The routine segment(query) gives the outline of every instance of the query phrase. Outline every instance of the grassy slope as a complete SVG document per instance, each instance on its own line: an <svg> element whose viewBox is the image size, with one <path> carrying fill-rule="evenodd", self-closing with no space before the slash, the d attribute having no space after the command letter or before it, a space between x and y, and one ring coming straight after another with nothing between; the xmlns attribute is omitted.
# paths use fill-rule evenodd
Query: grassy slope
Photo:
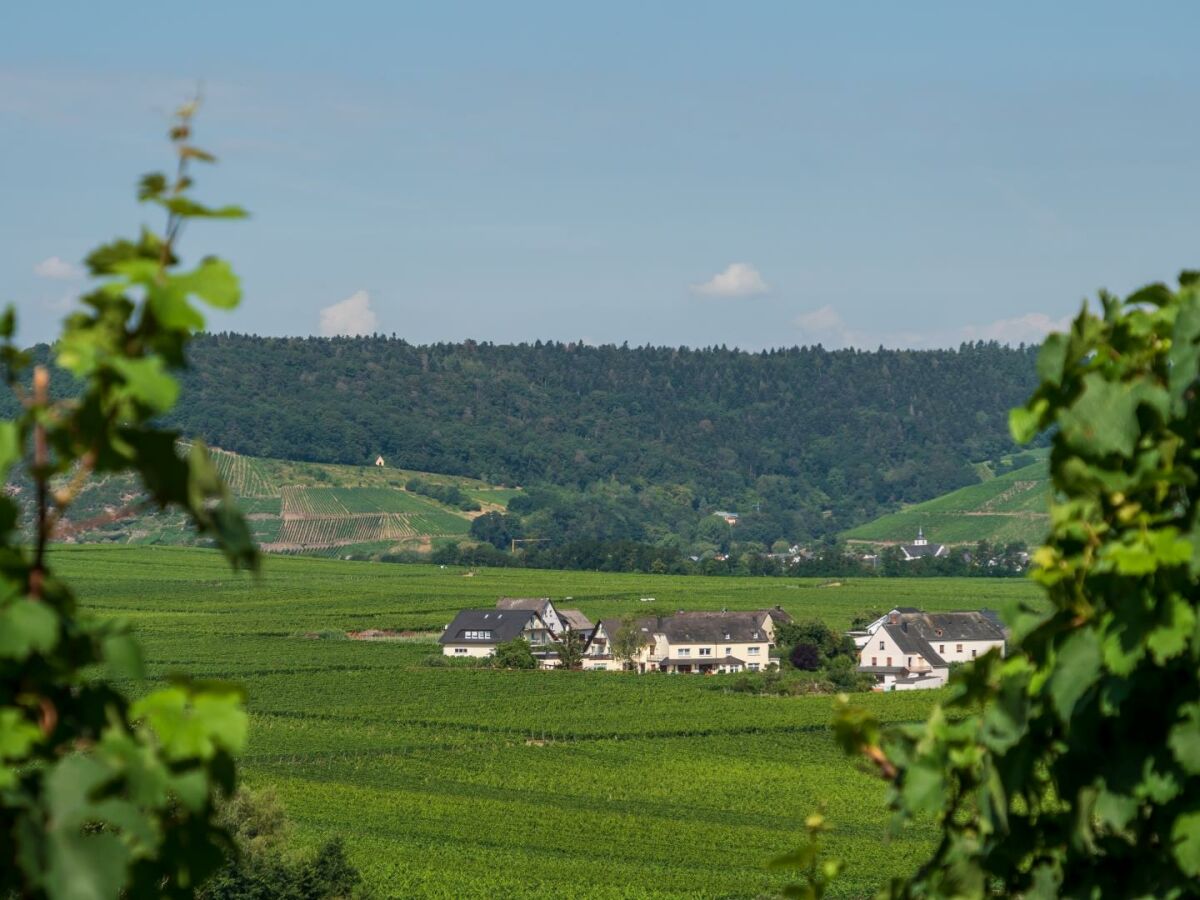
<svg viewBox="0 0 1200 900"><path fill-rule="evenodd" d="M1039 462L882 517L844 533L844 539L873 542L911 541L921 526L930 540L951 543L971 543L981 540L996 542L1023 541L1031 546L1040 543L1048 524L1048 479L1045 462Z"/></svg>
<svg viewBox="0 0 1200 900"><path fill-rule="evenodd" d="M414 475L435 483L456 485L483 505L484 510L501 508L517 491L458 476L435 475L383 467L360 467L262 459L214 450L214 460L244 512L252 516L250 523L256 539L269 550L327 555L378 553L402 549L427 549L435 540L462 537L468 533L471 515L422 495L408 492L403 486ZM180 515L139 514L108 523L100 518L105 512L124 508L137 497L130 479L104 479L91 484L81 497L75 519L92 523L75 535L77 541L146 544L188 544L194 540Z"/></svg>
<svg viewBox="0 0 1200 900"><path fill-rule="evenodd" d="M440 629L462 606L491 605L499 595L567 597L592 618L657 608L749 609L779 604L795 616L816 616L841 628L860 610L902 604L937 609L992 606L1034 593L1031 584L1016 580L863 580L825 589L810 581L490 570L466 576L463 570L285 557L267 558L262 579L231 575L214 553L190 549L73 547L54 551L53 563L78 586L88 608L132 620L142 637L153 678L177 671L238 680L247 686L253 729L242 772L250 785L273 785L285 801L305 844L337 832L346 836L353 857L384 896L749 897L776 891L787 875L764 870L762 862L796 844L805 814L822 801L835 828L829 848L849 864L835 894L860 897L889 875L910 867L933 835L923 827L885 845L884 786L840 756L827 729L831 698L762 698L722 692L718 678L642 677L612 673L510 673L421 666L436 646L424 640L389 643L305 639L304 633L365 628ZM925 694L862 697L891 719L922 716L932 698Z"/></svg>

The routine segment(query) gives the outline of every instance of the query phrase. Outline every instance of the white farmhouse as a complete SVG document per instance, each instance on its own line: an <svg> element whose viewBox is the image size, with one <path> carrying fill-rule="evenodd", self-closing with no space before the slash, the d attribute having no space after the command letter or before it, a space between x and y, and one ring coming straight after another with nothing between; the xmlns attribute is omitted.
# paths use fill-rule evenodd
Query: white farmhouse
<svg viewBox="0 0 1200 900"><path fill-rule="evenodd" d="M549 597L541 598L500 598L496 605L498 610L526 610L536 612L551 631L554 638L566 631L576 631L581 633L585 639L589 636L593 626L587 616L577 609L557 609Z"/></svg>
<svg viewBox="0 0 1200 900"><path fill-rule="evenodd" d="M548 650L553 637L550 629L537 612L532 610L469 609L460 611L439 637L439 642L443 648L443 655L460 658L493 656L497 645L518 638L526 639L535 653Z"/></svg>
<svg viewBox="0 0 1200 900"><path fill-rule="evenodd" d="M584 653L583 664L584 669L618 669L631 668L641 673L706 674L763 670L778 663L770 658L776 624L791 620L785 612L777 609L742 612L680 612L672 616L642 617L627 623L619 619L607 619L599 622ZM642 645L630 658L623 658L614 651L614 639L627 627L638 629Z"/></svg>
<svg viewBox="0 0 1200 900"><path fill-rule="evenodd" d="M911 607L896 608L869 626L864 632L851 632L860 653L859 670L876 676L883 690L902 690L940 687L948 681L950 663L968 662L996 648L1003 656L1006 644L1005 632L993 613L982 611L926 613Z"/></svg>

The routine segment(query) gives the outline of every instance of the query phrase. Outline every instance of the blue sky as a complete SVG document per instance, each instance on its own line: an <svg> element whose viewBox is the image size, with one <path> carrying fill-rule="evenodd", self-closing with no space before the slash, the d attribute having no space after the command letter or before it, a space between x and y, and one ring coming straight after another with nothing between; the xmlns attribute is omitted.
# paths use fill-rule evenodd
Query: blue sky
<svg viewBox="0 0 1200 900"><path fill-rule="evenodd" d="M169 110L202 79L205 97L197 142L221 155L221 166L201 172L200 198L243 203L255 214L248 222L194 227L185 237L184 253L226 255L244 277L244 309L209 319L212 328L285 335L373 329L417 341L554 339L686 345L954 346L965 339L1035 340L1101 286L1122 292L1200 264L1198 73L1194 44L1200 13L1196 3L829 3L400 4L389 2L110 3L21 3L0 16L0 298L17 303L26 338L46 339L80 287L73 267L99 239L132 232L152 215L131 200L135 177L168 162L163 134Z"/></svg>

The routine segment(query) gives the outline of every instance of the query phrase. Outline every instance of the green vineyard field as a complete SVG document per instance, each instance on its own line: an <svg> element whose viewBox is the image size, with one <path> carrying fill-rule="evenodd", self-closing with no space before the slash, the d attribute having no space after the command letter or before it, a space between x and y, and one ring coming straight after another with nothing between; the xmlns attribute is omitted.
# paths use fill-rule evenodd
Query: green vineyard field
<svg viewBox="0 0 1200 900"><path fill-rule="evenodd" d="M500 508L519 491L469 479L372 466L359 467L261 459L213 449L212 458L242 511L250 518L251 531L266 551L293 554L377 556L400 550L427 550L437 541L467 536L472 515L405 489L406 481L415 476L438 483L453 484L492 508ZM146 508L131 479L108 477L90 482L77 503L75 519L63 529L63 537L82 544L191 545L197 540L180 516L165 515Z"/></svg>
<svg viewBox="0 0 1200 900"><path fill-rule="evenodd" d="M863 579L826 587L814 580L648 576L527 570L479 570L268 556L261 577L230 574L214 552L177 548L66 547L54 550L52 563L81 586L82 601L93 613L130 621L142 639L152 682L178 673L235 680L246 687L252 722L241 773L251 787L273 787L285 803L304 847L339 833L379 897L755 898L775 895L789 875L765 868L765 861L797 844L806 814L822 803L833 827L828 848L848 864L832 896L859 897L913 864L934 837L925 824L888 839L883 784L838 751L830 733L831 697L757 697L723 690L720 678L557 672L507 672L426 665L436 633L463 607L493 605L498 596L551 596L596 618L656 610L782 607L797 617L817 617L841 629L859 612L906 604L932 609L996 607L1037 596L1030 582L1011 579ZM857 696L889 721L919 720L930 706L929 693ZM345 639L346 632L370 628L405 632L404 640L372 642Z"/></svg>
<svg viewBox="0 0 1200 900"><path fill-rule="evenodd" d="M1039 462L882 517L844 533L844 539L864 542L891 543L912 541L920 527L931 541L950 543L972 543L984 540L995 543L1022 541L1031 547L1039 544L1048 528L1049 486L1046 462Z"/></svg>

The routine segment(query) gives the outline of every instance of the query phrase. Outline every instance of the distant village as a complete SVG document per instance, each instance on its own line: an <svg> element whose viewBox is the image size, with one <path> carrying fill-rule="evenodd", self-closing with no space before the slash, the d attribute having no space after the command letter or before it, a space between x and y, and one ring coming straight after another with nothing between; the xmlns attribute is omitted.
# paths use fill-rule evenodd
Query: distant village
<svg viewBox="0 0 1200 900"><path fill-rule="evenodd" d="M923 527L919 527L915 537L909 542L886 543L863 541L852 541L836 549L843 565L870 570L878 570L891 563L941 562L944 569L948 563L957 569L978 571L996 575L1019 574L1027 569L1030 557L1024 545L1018 542L1005 545L985 545L985 555L979 556L980 544L953 546L927 539ZM819 562L828 564L838 562L829 558L829 548L808 547L797 544L785 548L781 546L762 556L783 571L803 569ZM740 520L739 514L719 509L711 515L724 520L732 529ZM732 559L729 553L713 552L709 558L717 562L728 562ZM705 562L706 557L691 555L688 560L697 565Z"/></svg>
<svg viewBox="0 0 1200 900"><path fill-rule="evenodd" d="M492 657L500 646L516 640L526 641L539 668L554 669L563 665L558 648L567 634L581 648L577 666L583 670L708 675L763 671L781 666L779 657L774 654L778 627L792 622L792 617L780 607L747 611L679 611L672 615L633 616L592 622L578 609L557 608L550 598L500 598L494 608L461 610L438 639L444 656L461 659ZM937 688L947 683L952 664L968 662L995 648L1005 653L1006 631L997 616L988 610L930 613L911 607L898 607L861 628L847 632L857 651L858 672L872 677L876 690L889 691Z"/></svg>

